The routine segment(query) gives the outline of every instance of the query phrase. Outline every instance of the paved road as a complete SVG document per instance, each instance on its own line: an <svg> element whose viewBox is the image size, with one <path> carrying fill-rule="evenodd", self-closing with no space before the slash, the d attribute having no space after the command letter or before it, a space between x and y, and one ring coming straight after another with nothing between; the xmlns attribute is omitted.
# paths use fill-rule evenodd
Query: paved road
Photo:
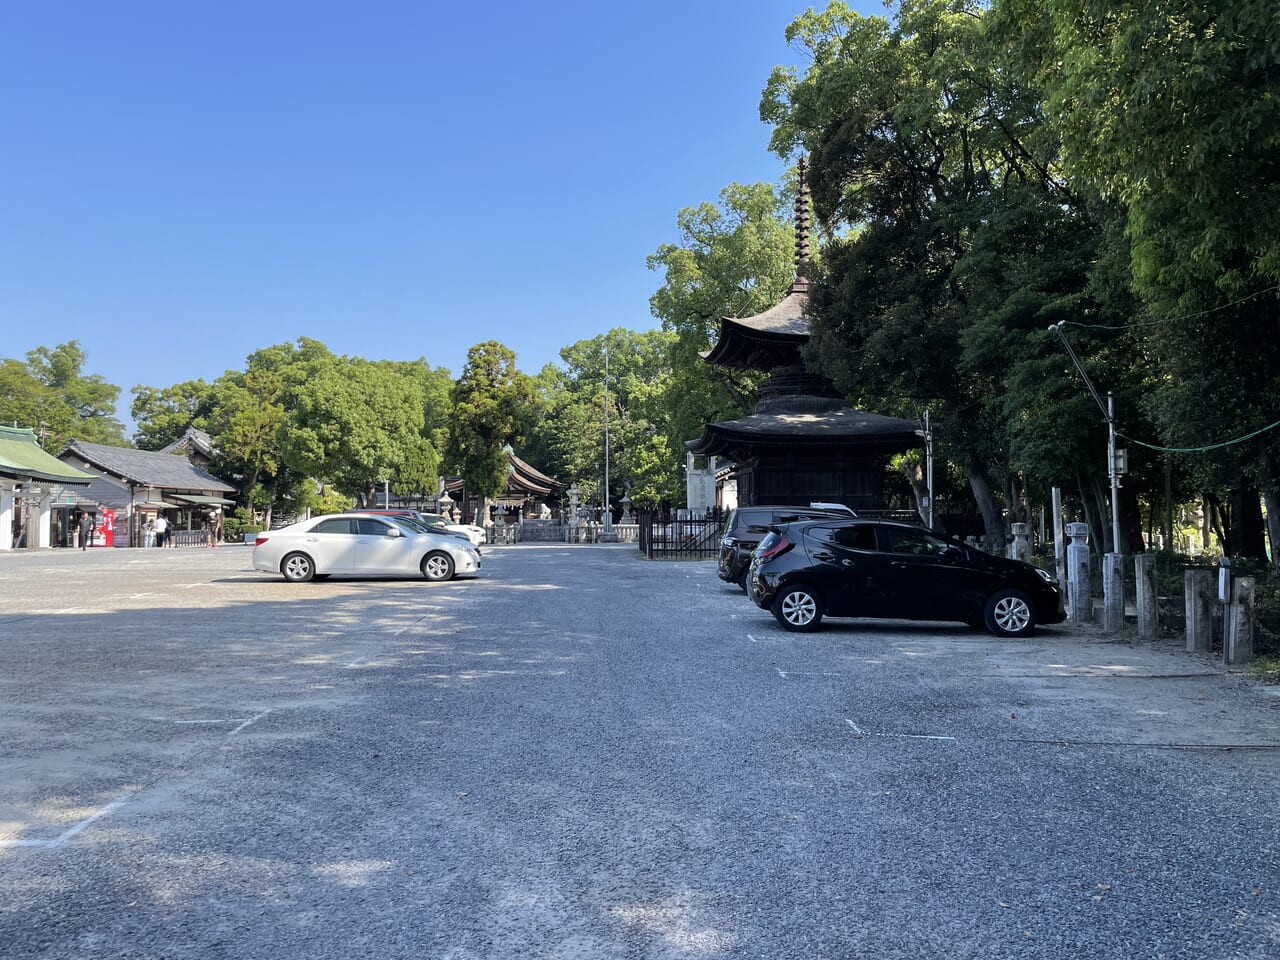
<svg viewBox="0 0 1280 960"><path fill-rule="evenodd" d="M250 571L248 549L59 552L0 556L0 957L18 958L368 958L683 958L1274 958L1280 955L1280 700L1201 659L1052 628L1027 641L998 640L957 627L833 622L816 635L787 635L703 563L645 563L629 547L528 547L490 548L482 578L468 582L374 581L293 585Z"/></svg>

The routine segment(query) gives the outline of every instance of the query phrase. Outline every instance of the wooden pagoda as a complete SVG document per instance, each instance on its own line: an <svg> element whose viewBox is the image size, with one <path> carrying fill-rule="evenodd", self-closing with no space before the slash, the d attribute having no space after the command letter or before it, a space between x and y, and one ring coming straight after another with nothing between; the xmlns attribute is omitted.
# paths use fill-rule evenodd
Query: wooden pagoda
<svg viewBox="0 0 1280 960"><path fill-rule="evenodd" d="M739 505L841 502L857 510L874 510L882 507L885 464L889 456L924 445L916 422L852 409L828 379L808 372L800 352L810 335L808 315L810 209L804 161L801 157L796 202L796 276L782 301L767 311L747 318L722 318L719 340L702 358L709 364L768 372L752 414L737 420L706 424L702 438L686 442L693 455L726 457L734 462Z"/></svg>

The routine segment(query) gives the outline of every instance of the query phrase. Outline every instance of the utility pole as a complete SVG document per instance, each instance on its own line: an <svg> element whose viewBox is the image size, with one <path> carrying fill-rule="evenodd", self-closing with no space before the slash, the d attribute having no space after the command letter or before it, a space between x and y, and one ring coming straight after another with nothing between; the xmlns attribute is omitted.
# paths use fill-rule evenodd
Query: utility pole
<svg viewBox="0 0 1280 960"><path fill-rule="evenodd" d="M617 535L613 528L609 490L610 476L609 470L610 450L609 423L609 395L608 388L609 368L607 343L604 348L604 360L605 364L604 381L604 489L602 500L604 506L603 515L603 527L601 533L601 542L617 542Z"/></svg>
<svg viewBox="0 0 1280 960"><path fill-rule="evenodd" d="M1109 429L1108 446L1108 453L1111 505L1111 519L1113 543L1113 552L1122 554L1121 537L1118 505L1119 499L1120 477L1123 471L1120 459L1124 453L1116 449L1116 423L1114 409L1114 397L1112 392L1107 393L1107 420Z"/></svg>

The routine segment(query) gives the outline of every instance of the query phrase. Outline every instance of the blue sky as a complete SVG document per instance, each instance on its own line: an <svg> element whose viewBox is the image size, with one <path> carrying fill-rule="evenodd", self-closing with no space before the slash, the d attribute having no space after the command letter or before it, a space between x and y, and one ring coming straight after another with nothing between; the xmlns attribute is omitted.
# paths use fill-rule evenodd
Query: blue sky
<svg viewBox="0 0 1280 960"><path fill-rule="evenodd" d="M654 328L647 301L661 280L644 261L662 243L677 241L677 210L716 197L728 182L777 181L784 165L766 149L770 129L758 119L759 94L776 63L803 65L784 39L785 27L807 4L774 0L464 5L384 0L357 3L223 0L217 4L68 0L54 3L9 3L0 13L0 356L23 358L28 350L76 339L89 354L86 370L122 387L122 419L135 383L159 387L240 368L252 350L309 335L341 354L428 361L459 374L469 346L493 338L512 348L527 373L557 359L559 348L614 327ZM858 8L884 12L876 0Z"/></svg>

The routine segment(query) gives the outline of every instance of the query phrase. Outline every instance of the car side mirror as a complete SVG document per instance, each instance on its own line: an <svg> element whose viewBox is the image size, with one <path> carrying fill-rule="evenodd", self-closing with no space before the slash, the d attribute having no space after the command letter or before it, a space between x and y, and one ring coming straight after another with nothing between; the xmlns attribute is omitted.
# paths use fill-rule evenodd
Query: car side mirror
<svg viewBox="0 0 1280 960"><path fill-rule="evenodd" d="M388 529L385 535L390 538L398 538L402 536L402 532L397 528L393 527Z"/></svg>
<svg viewBox="0 0 1280 960"><path fill-rule="evenodd" d="M963 558L963 552L958 546L947 546L941 551L939 555L942 559L949 560L957 560Z"/></svg>

